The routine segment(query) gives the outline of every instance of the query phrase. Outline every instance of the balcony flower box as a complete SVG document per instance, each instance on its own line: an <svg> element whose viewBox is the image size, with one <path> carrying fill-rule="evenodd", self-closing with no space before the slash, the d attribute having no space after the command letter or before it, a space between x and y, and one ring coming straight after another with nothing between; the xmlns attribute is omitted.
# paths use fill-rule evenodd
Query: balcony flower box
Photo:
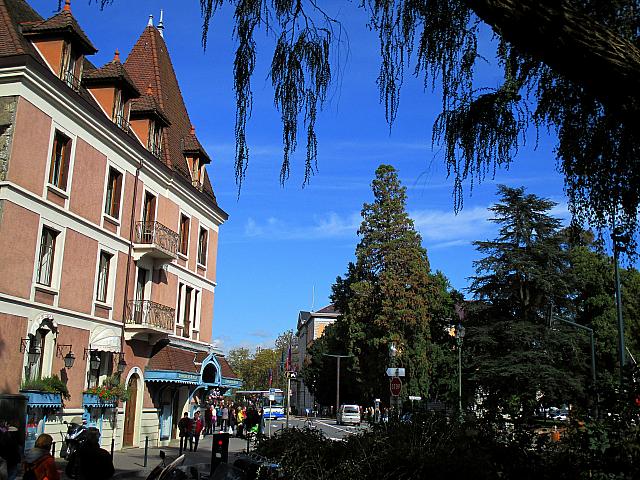
<svg viewBox="0 0 640 480"><path fill-rule="evenodd" d="M117 406L118 397L102 398L96 393L83 393L83 398L82 403L83 407L91 408L92 407L109 408Z"/></svg>
<svg viewBox="0 0 640 480"><path fill-rule="evenodd" d="M59 393L53 393L40 391L28 390L20 390L22 394L27 397L27 407L58 408L62 406L62 395Z"/></svg>

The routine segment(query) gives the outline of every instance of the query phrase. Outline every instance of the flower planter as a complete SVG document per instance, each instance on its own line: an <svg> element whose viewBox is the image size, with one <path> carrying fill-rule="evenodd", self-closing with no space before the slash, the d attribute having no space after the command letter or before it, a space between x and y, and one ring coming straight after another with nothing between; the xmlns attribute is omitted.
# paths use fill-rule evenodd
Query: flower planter
<svg viewBox="0 0 640 480"><path fill-rule="evenodd" d="M62 398L61 394L57 393L44 392L38 391L21 391L21 393L27 397L27 403L28 407L58 408L62 406Z"/></svg>
<svg viewBox="0 0 640 480"><path fill-rule="evenodd" d="M117 403L117 398L112 398L105 400L101 399L98 394L83 393L83 399L82 403L84 407L100 407L104 408L115 407Z"/></svg>

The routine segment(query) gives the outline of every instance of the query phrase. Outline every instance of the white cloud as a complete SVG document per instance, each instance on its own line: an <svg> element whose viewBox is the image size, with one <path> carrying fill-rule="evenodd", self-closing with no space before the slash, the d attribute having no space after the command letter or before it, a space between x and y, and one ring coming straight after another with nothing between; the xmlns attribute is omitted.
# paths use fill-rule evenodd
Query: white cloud
<svg viewBox="0 0 640 480"><path fill-rule="evenodd" d="M245 236L266 238L274 240L312 240L332 238L342 238L354 236L360 223L360 215L357 213L347 216L342 216L334 212L330 212L324 215L314 217L311 224L299 226L293 225L288 222L272 217L266 219L263 223L259 223L254 219L250 217L246 222L244 228Z"/></svg>

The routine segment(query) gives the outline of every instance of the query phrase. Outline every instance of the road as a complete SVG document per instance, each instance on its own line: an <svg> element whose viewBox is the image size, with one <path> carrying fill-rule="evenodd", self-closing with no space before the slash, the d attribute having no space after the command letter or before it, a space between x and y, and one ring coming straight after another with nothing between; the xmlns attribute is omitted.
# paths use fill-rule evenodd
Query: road
<svg viewBox="0 0 640 480"><path fill-rule="evenodd" d="M335 419L318 418L316 419L312 419L313 428L318 428L329 438L336 440L340 440L345 436L365 430L367 428L365 424L359 427L353 426L337 425ZM295 417L291 416L289 423L290 427L303 428L305 425L305 421L304 417ZM285 420L274 420L271 427L272 433L285 427ZM265 429L265 433L267 433L269 423L267 419Z"/></svg>

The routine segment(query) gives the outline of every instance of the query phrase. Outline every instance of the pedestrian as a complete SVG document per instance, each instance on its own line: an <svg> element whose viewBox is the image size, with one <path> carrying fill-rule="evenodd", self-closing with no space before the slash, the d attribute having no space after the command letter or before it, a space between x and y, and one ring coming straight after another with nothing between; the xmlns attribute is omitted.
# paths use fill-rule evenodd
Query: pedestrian
<svg viewBox="0 0 640 480"><path fill-rule="evenodd" d="M192 435L193 433L193 441L194 445L193 452L197 451L200 435L203 429L203 422L201 418L200 411L196 411L194 417L192 424L193 424Z"/></svg>
<svg viewBox="0 0 640 480"><path fill-rule="evenodd" d="M179 434L180 440L179 455L182 455L183 451L187 452L186 451L187 445L188 440L192 451L193 449L193 445L191 436L192 424L192 420L193 419L189 418L188 412L184 412L183 416L178 423Z"/></svg>
<svg viewBox="0 0 640 480"><path fill-rule="evenodd" d="M59 480L60 476L55 464L55 461L50 452L53 439L49 434L41 434L36 440L34 447L27 452L24 461L24 467L23 480Z"/></svg>
<svg viewBox="0 0 640 480"><path fill-rule="evenodd" d="M105 480L111 478L115 472L111 455L107 450L100 448L100 431L96 428L91 427L87 429L85 442L80 445L72 454L65 470L66 475L77 480Z"/></svg>
<svg viewBox="0 0 640 480"><path fill-rule="evenodd" d="M222 408L219 404L216 407L216 409L217 425L220 430L222 423Z"/></svg>
<svg viewBox="0 0 640 480"><path fill-rule="evenodd" d="M13 426L8 426L4 423L0 428L0 458L5 461L6 475L6 479L13 480L17 477L18 469L20 462L20 451L18 445L18 441L16 437L17 428Z"/></svg>
<svg viewBox="0 0 640 480"><path fill-rule="evenodd" d="M236 435L242 439L244 435L243 431L244 425L243 420L244 422L244 413L242 408L238 408L238 410L236 418Z"/></svg>
<svg viewBox="0 0 640 480"><path fill-rule="evenodd" d="M212 413L212 409L211 405L208 405L205 410L204 419L205 417L205 425L204 436L205 436L212 433L211 429L212 425L212 421L213 417Z"/></svg>
<svg viewBox="0 0 640 480"><path fill-rule="evenodd" d="M225 432L227 431L229 424L229 410L226 405L222 408L222 431Z"/></svg>
<svg viewBox="0 0 640 480"><path fill-rule="evenodd" d="M211 407L212 419L212 433L215 432L216 427L217 423L217 411L214 405Z"/></svg>

